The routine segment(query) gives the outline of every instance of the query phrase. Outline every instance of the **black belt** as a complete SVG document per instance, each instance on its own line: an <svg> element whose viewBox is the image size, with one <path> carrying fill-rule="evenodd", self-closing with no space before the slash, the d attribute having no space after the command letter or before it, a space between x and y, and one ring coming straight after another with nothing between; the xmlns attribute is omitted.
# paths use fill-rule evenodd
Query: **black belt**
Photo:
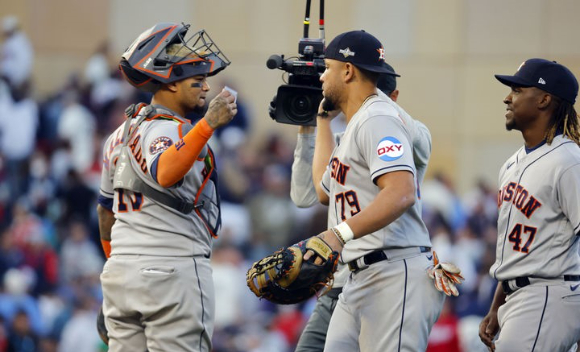
<svg viewBox="0 0 580 352"><path fill-rule="evenodd" d="M338 288L333 288L325 295L332 299L336 300L342 291L342 287L336 287Z"/></svg>
<svg viewBox="0 0 580 352"><path fill-rule="evenodd" d="M505 294L508 295L516 291L521 288L525 287L531 284L530 278L533 281L535 279L544 280L548 280L552 279L556 280L561 278L544 278L522 277L518 277L511 280L501 281L502 288ZM563 275L563 281L580 281L580 275ZM511 286L517 286L513 290L510 286L510 281L513 285Z"/></svg>
<svg viewBox="0 0 580 352"><path fill-rule="evenodd" d="M377 250L366 255L359 259L348 262L349 269L354 272L361 270L373 264L384 260L391 259L387 255L384 250ZM419 246L421 247L412 247L418 249L417 253L424 253L432 251L430 247ZM357 262L361 260L366 265L362 268ZM401 248L401 250L409 249L411 248Z"/></svg>

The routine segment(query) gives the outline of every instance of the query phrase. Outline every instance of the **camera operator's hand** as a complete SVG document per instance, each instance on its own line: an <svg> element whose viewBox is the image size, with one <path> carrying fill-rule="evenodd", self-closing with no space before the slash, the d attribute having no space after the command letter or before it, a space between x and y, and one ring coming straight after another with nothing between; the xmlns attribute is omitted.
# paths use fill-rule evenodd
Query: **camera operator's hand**
<svg viewBox="0 0 580 352"><path fill-rule="evenodd" d="M230 92L226 90L222 90L210 103L207 112L204 117L209 125L212 129L216 129L229 123L237 112L237 106L235 102L235 98Z"/></svg>
<svg viewBox="0 0 580 352"><path fill-rule="evenodd" d="M319 121L322 120L329 120L329 121L335 118L340 112L341 111L337 109L332 111L327 111L323 109L324 101L325 103L325 98L323 98L319 105L317 116Z"/></svg>

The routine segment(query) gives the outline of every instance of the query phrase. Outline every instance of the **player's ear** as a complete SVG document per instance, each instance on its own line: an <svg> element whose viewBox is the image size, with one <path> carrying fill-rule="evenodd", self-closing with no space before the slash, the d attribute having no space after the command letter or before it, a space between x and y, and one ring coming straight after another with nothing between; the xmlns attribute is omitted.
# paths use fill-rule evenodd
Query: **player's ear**
<svg viewBox="0 0 580 352"><path fill-rule="evenodd" d="M354 74L355 69L353 64L347 62L344 66L344 80L346 81L350 81L352 78Z"/></svg>
<svg viewBox="0 0 580 352"><path fill-rule="evenodd" d="M389 96L395 103L397 100L399 95L399 91L400 90L396 89L392 91L389 95Z"/></svg>
<svg viewBox="0 0 580 352"><path fill-rule="evenodd" d="M538 107L540 109L545 109L549 107L552 103L553 102L555 102L552 96L549 93L541 92L544 93L539 96Z"/></svg>
<svg viewBox="0 0 580 352"><path fill-rule="evenodd" d="M172 82L170 83L164 84L164 88L172 92L176 92L178 88L177 87L177 83L179 82Z"/></svg>

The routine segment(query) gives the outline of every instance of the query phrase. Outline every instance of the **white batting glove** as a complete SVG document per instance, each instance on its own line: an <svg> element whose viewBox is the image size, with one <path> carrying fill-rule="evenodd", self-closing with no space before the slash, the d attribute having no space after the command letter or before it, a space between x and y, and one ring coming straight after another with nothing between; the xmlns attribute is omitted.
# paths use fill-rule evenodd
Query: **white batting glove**
<svg viewBox="0 0 580 352"><path fill-rule="evenodd" d="M461 283L464 279L459 268L455 265L451 263L440 263L436 251L433 251L434 261L434 265L427 269L427 273L430 278L434 280L434 285L436 289L444 293L448 296L458 296L459 294L456 285Z"/></svg>

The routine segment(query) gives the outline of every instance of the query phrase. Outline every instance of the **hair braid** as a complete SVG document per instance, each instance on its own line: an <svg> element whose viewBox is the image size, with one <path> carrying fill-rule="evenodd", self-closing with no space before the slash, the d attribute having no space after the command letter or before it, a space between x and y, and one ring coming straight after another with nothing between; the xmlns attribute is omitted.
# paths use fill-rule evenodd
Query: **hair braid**
<svg viewBox="0 0 580 352"><path fill-rule="evenodd" d="M556 101L557 105L554 111L552 122L546 133L546 143L551 144L554 138L558 133L562 133L565 136L580 146L580 125L577 113L572 104L553 96Z"/></svg>

